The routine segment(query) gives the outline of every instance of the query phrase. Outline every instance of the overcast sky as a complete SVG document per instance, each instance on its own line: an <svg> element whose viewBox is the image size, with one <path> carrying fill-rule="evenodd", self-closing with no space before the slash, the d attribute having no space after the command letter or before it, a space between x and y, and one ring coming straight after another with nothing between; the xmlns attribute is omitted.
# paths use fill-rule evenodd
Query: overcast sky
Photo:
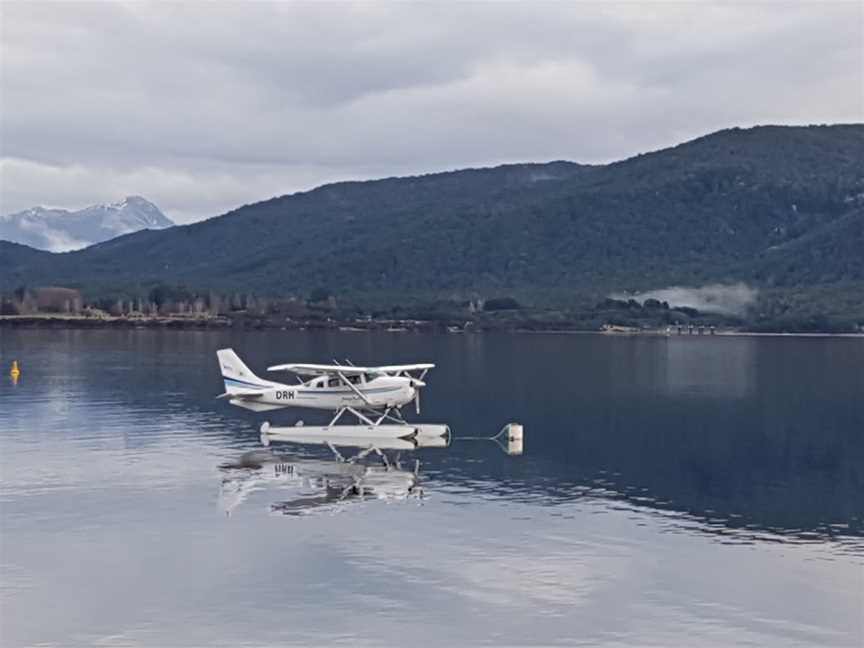
<svg viewBox="0 0 864 648"><path fill-rule="evenodd" d="M864 121L864 3L601 2L497 3L159 3L97 4L0 2L0 214L40 205L76 208L140 193L181 223L216 215L240 205L342 179L362 179L522 161L570 160L599 163L670 145L725 127L771 123L796 124Z"/></svg>

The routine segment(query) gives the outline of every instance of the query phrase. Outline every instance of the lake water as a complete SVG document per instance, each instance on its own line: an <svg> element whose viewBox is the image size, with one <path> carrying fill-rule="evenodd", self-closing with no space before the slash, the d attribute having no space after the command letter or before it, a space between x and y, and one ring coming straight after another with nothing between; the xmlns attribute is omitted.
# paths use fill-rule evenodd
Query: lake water
<svg viewBox="0 0 864 648"><path fill-rule="evenodd" d="M861 646L864 642L864 340L724 337L634 338L587 335L446 335L290 332L0 331L0 513L0 642L4 645L128 645L163 646L324 644L377 645L656 645ZM383 486L377 497L340 496L270 465L257 469L219 469L246 451L261 448L257 428L263 420L291 425L295 412L252 414L213 398L223 391L214 352L225 345L235 348L255 372L278 361L433 362L419 420L450 424L455 439L449 448L403 453L403 464L422 460L413 494ZM493 442L458 438L491 436L512 420L525 425L524 455L511 457ZM327 448L278 446L301 471L337 465ZM14 386L7 373L13 358L21 363L22 379Z"/></svg>

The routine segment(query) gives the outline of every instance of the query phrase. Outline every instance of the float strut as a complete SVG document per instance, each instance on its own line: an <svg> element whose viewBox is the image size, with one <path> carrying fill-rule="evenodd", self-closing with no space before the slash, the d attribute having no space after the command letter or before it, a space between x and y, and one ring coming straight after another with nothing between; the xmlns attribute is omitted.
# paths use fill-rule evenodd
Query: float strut
<svg viewBox="0 0 864 648"><path fill-rule="evenodd" d="M335 446L328 440L325 443L334 454L339 462L345 462L344 458Z"/></svg>

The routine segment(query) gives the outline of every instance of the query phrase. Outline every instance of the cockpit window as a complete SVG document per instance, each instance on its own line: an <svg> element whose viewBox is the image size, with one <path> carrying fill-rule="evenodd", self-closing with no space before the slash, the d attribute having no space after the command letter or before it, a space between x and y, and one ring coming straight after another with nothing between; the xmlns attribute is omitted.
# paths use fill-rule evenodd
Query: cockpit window
<svg viewBox="0 0 864 648"><path fill-rule="evenodd" d="M330 378L327 382L328 387L338 387L340 384L340 379L336 378Z"/></svg>

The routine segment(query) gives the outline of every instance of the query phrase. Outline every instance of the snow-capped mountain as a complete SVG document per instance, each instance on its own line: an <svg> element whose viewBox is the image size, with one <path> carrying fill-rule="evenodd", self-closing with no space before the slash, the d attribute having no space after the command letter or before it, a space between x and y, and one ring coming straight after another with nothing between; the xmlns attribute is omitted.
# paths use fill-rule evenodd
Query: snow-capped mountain
<svg viewBox="0 0 864 648"><path fill-rule="evenodd" d="M139 196L130 196L116 203L96 205L75 211L37 207L0 217L0 239L10 241L53 252L63 252L78 249L125 234L144 229L163 229L175 225L154 204Z"/></svg>

